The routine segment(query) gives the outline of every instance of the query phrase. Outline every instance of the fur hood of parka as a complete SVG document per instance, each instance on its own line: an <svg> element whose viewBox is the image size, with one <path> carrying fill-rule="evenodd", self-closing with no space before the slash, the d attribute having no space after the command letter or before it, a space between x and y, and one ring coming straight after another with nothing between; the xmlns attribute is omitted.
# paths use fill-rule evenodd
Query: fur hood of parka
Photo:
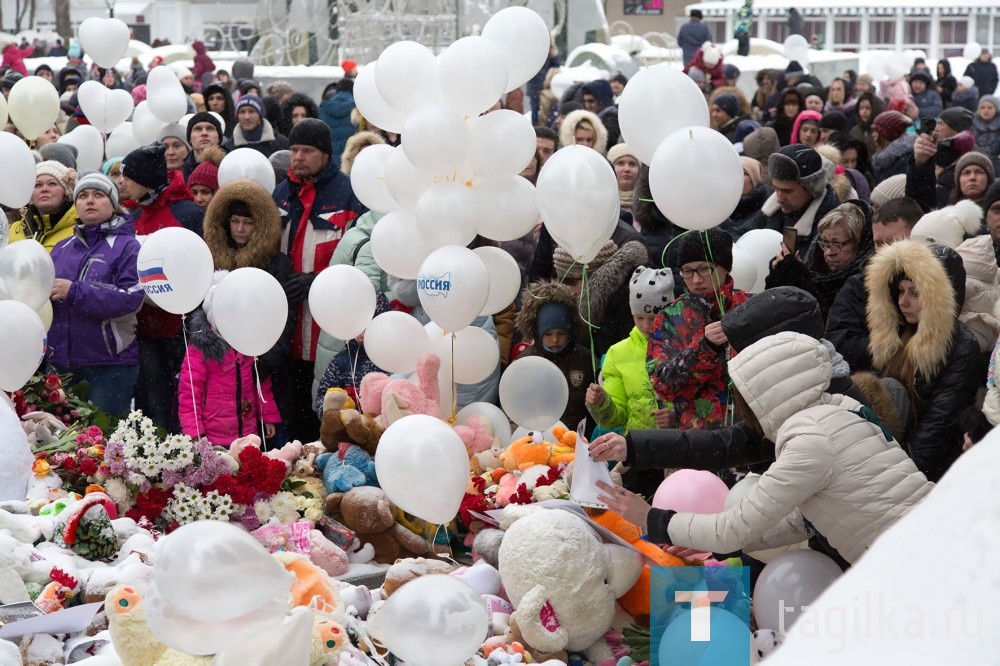
<svg viewBox="0 0 1000 666"><path fill-rule="evenodd" d="M870 335L869 343L874 366L879 369L887 368L898 353L906 354L912 366L928 380L936 377L949 357L958 315L964 301L965 273L960 256L949 248L928 245L920 240L897 241L877 252L869 262L865 275L865 287L868 294L866 317ZM898 307L899 284L904 278L914 282L919 294L921 309L920 321L912 338L904 345L901 335L905 322Z"/></svg>
<svg viewBox="0 0 1000 666"><path fill-rule="evenodd" d="M281 103L279 128L279 132L287 137L292 129L292 116L294 108L300 106L305 108L309 118L319 118L319 108L315 101L310 97L302 93L293 93Z"/></svg>
<svg viewBox="0 0 1000 666"><path fill-rule="evenodd" d="M558 303L568 307L573 317L572 344L579 344L586 340L586 325L580 314L577 299L569 287L562 283L551 281L540 281L529 284L522 296L522 307L517 316L516 324L523 340L537 340L538 335L537 331L538 317L542 306L550 302Z"/></svg>
<svg viewBox="0 0 1000 666"><path fill-rule="evenodd" d="M212 253L216 270L234 270L238 268L253 267L264 270L279 247L281 230L281 218L277 207L266 190L251 180L237 180L221 187L214 196L205 213L204 226L204 239ZM237 248L233 242L229 229L229 209L233 202L243 202L249 207L256 229L248 244L242 248Z"/></svg>
<svg viewBox="0 0 1000 666"><path fill-rule="evenodd" d="M605 156L607 151L608 132L600 118L592 112L581 109L572 112L565 117L560 127L559 133L560 145L564 147L575 145L575 133L577 126L581 121L585 120L593 126L596 134L593 149Z"/></svg>
<svg viewBox="0 0 1000 666"><path fill-rule="evenodd" d="M344 150L341 156L340 170L347 175L350 176L354 161L363 149L375 145L386 145L385 139L379 133L368 131L361 131L348 138L345 144Z"/></svg>

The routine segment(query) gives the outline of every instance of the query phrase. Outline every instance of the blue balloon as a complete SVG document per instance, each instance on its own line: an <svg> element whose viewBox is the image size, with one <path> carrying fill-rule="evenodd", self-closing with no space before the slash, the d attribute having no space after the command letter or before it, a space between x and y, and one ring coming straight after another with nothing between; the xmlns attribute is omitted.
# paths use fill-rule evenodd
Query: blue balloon
<svg viewBox="0 0 1000 666"><path fill-rule="evenodd" d="M660 638L658 650L658 664L665 666L746 666L750 665L751 635L748 625L731 612L712 606L710 610L710 641L692 641L692 613L689 609L680 614L669 623Z"/></svg>

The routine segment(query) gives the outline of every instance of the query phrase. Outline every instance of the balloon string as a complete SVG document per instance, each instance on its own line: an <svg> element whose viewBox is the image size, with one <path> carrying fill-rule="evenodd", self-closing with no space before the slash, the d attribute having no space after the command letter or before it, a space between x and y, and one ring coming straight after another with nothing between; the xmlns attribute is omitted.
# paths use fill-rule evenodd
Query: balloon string
<svg viewBox="0 0 1000 666"><path fill-rule="evenodd" d="M457 420L458 403L457 392L457 386L455 376L455 333L450 333L451 343L451 383L452 393L451 416L448 420L449 424L454 424Z"/></svg>
<svg viewBox="0 0 1000 666"><path fill-rule="evenodd" d="M354 389L357 400L357 406L360 411L360 402L361 398L360 393L360 387L356 381L357 362L360 354L361 345L359 344L357 349L353 357L351 357L351 385ZM345 345L349 348L349 341L345 341Z"/></svg>
<svg viewBox="0 0 1000 666"><path fill-rule="evenodd" d="M185 353L185 358L187 370L189 377L189 387L191 392L192 408L194 415L195 424L198 429L198 435L201 436L203 429L207 433L207 429L203 428L198 416L198 408L194 385L190 354ZM185 348L185 352L188 350L188 341L186 333L186 314L182 314L182 334Z"/></svg>
<svg viewBox="0 0 1000 666"><path fill-rule="evenodd" d="M264 397L262 390L262 384L261 382L257 356L253 357L254 378L257 392L260 401L259 403L260 407L258 415L260 423L260 429L262 445L262 450L267 452L266 426L264 419L264 406L267 402Z"/></svg>
<svg viewBox="0 0 1000 666"><path fill-rule="evenodd" d="M733 389L731 377L727 382L727 394L726 414L724 418L724 426L732 425L734 418L734 403L732 393ZM720 282L717 271L713 269L712 274L715 295L720 311L720 317L725 314L725 307L723 297L721 293L722 285ZM709 263L715 264L715 262L707 231L701 231L703 242L706 253L706 257Z"/></svg>
<svg viewBox="0 0 1000 666"><path fill-rule="evenodd" d="M665 258L668 250L672 244L692 232L691 230L687 230L675 236L666 244L661 252L661 266L667 267L667 264Z"/></svg>
<svg viewBox="0 0 1000 666"><path fill-rule="evenodd" d="M590 353L592 365L592 371L595 382L598 374L596 354L594 348L594 340L593 331L595 327L592 321L592 316L589 278L587 270L587 264L582 264L581 287L581 296L586 299L587 307L587 316L584 320L588 331L590 343Z"/></svg>

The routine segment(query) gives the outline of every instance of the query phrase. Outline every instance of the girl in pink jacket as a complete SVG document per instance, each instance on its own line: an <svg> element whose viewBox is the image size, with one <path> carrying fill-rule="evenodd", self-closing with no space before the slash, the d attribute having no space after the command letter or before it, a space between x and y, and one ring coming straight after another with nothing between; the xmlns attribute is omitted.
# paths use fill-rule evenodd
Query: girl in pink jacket
<svg viewBox="0 0 1000 666"><path fill-rule="evenodd" d="M236 439L249 434L262 434L267 438L272 438L281 419L272 392L270 378L266 378L261 384L262 402L257 390L253 358L237 352L214 331L211 302L214 289L214 284L201 308L187 316L188 344L186 356L181 366L178 396L179 416L183 433L195 438L206 437L213 445L228 446ZM216 271L216 284L227 271ZM261 419L264 423L264 433L259 432Z"/></svg>

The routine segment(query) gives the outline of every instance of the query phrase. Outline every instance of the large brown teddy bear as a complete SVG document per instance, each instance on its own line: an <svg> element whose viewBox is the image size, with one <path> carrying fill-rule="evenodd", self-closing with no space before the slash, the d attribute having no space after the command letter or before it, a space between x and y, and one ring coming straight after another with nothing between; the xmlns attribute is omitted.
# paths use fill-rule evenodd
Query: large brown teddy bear
<svg viewBox="0 0 1000 666"><path fill-rule="evenodd" d="M361 413L350 396L342 388L333 388L324 395L324 405L321 428L320 441L328 451L336 453L340 442L352 442L362 447L370 456L374 457L378 443L384 430L381 424L372 416Z"/></svg>
<svg viewBox="0 0 1000 666"><path fill-rule="evenodd" d="M375 561L385 564L392 564L401 558L413 557L425 555L433 558L434 554L425 540L396 521L397 510L384 491L376 487L366 486L351 489L345 493L333 493L327 497L327 513L340 513L343 524L355 532L360 540L373 546Z"/></svg>

